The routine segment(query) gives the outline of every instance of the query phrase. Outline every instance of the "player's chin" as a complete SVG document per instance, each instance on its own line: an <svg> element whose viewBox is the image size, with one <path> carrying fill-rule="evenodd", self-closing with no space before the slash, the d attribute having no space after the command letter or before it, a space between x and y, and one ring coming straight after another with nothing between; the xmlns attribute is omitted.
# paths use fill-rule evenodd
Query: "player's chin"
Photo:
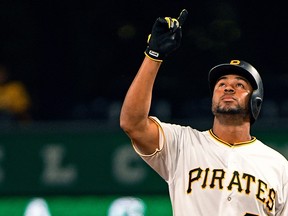
<svg viewBox="0 0 288 216"><path fill-rule="evenodd" d="M243 109L242 111L241 107L233 105L225 105L223 106L219 106L215 107L215 109L211 110L214 112L212 113L225 114L238 114L242 113Z"/></svg>

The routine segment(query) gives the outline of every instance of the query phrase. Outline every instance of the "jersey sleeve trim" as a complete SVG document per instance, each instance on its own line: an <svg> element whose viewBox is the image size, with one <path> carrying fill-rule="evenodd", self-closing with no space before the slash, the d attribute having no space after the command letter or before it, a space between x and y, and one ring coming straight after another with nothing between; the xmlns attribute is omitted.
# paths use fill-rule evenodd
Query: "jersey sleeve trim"
<svg viewBox="0 0 288 216"><path fill-rule="evenodd" d="M153 156L159 152L163 149L164 144L166 141L163 129L160 124L158 119L155 117L153 117L149 116L149 119L153 121L157 126L159 131L162 134L159 134L159 148L156 148L154 152L150 154L144 154L139 151L141 150L138 150L136 145L135 145L133 141L131 141L132 143L132 145L136 153L142 157L149 157Z"/></svg>

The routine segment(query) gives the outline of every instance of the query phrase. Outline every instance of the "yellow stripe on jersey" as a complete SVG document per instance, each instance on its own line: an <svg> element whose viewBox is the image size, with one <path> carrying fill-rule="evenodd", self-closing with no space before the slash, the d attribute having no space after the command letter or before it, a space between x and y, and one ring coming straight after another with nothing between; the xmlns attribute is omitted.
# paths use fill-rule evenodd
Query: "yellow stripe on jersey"
<svg viewBox="0 0 288 216"><path fill-rule="evenodd" d="M209 131L209 132L212 137L218 141L231 147L233 147L243 145L249 144L255 141L256 141L256 137L252 136L252 139L248 141L243 142L231 143L225 141L216 136L213 132L211 128Z"/></svg>

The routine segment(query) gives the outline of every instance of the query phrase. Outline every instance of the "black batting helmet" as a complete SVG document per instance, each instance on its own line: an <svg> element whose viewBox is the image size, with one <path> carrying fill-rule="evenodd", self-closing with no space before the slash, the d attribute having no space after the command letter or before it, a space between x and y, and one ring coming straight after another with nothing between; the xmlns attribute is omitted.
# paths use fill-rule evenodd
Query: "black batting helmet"
<svg viewBox="0 0 288 216"><path fill-rule="evenodd" d="M214 88L216 84L216 83L221 76L229 74L236 74L245 77L250 83L253 89L253 91L250 100L250 108L251 124L253 124L257 118L260 112L263 100L263 97L264 93L262 80L259 73L258 72L252 65L244 61L240 60L233 60L229 62L231 63L226 63L218 65L214 67L209 71L208 78L211 93L213 94Z"/></svg>

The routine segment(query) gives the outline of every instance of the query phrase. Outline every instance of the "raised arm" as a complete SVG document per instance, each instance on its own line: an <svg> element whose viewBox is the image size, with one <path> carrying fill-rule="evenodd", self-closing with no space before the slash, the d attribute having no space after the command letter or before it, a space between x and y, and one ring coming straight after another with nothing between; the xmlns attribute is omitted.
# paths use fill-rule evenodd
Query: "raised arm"
<svg viewBox="0 0 288 216"><path fill-rule="evenodd" d="M158 139L159 141L158 126L148 117L151 105L153 85L162 62L165 57L180 46L182 34L181 27L185 20L188 14L186 10L183 10L177 19L168 17L163 18L159 17L154 24L151 33L148 38L148 45L145 51L145 57L142 64L127 93L121 110L120 121L120 125L140 151L142 154L152 154L159 146Z"/></svg>
<svg viewBox="0 0 288 216"><path fill-rule="evenodd" d="M127 93L122 107L120 118L120 125L123 129L133 141L134 143L142 153L149 154L154 152L158 146L158 128L148 117L150 109L152 96L152 92L153 86L156 76L161 64L161 62L154 61L147 57L146 56L140 68Z"/></svg>

